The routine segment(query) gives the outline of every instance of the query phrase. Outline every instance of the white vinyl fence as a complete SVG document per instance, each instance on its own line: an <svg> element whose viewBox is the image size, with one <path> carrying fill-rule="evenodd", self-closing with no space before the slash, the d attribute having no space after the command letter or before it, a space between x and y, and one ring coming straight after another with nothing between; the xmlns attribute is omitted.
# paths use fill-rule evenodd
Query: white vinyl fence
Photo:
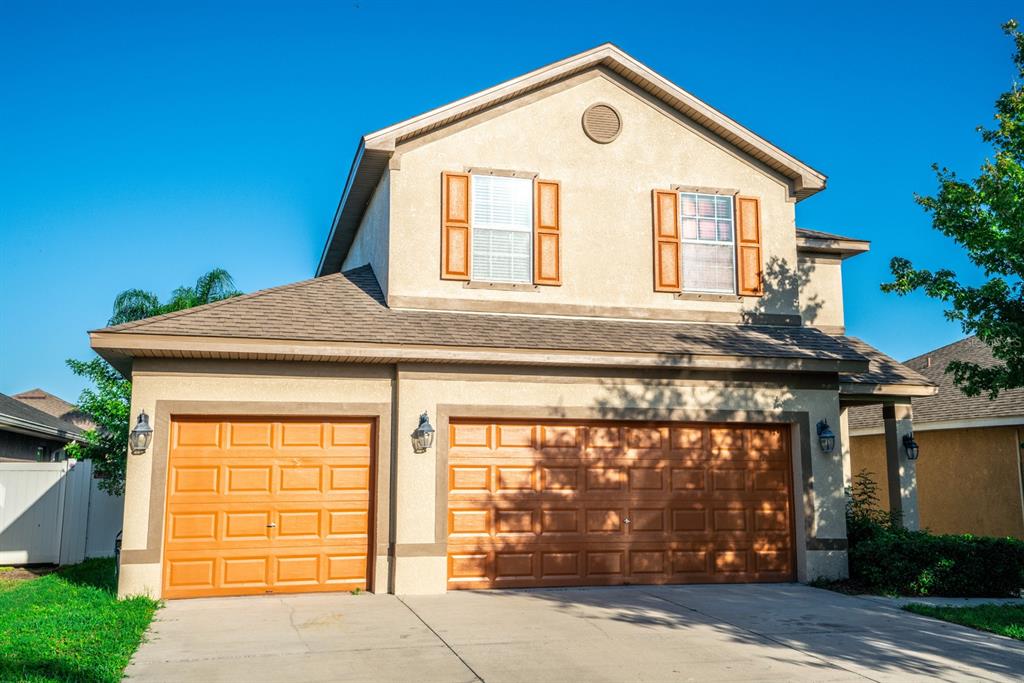
<svg viewBox="0 0 1024 683"><path fill-rule="evenodd" d="M48 563L74 564L88 557L113 556L115 537L121 529L124 502L122 497L113 497L97 488L99 481L93 478L91 461L67 461L52 463L0 463L0 565Z"/></svg>

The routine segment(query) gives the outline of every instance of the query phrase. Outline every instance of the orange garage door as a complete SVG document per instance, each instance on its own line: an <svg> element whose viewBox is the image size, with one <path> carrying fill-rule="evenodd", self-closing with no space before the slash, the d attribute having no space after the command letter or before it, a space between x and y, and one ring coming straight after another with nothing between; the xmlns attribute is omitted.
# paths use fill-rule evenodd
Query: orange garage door
<svg viewBox="0 0 1024 683"><path fill-rule="evenodd" d="M367 587L373 423L367 420L176 418L172 421L168 471L163 590L165 598L342 590Z"/></svg>
<svg viewBox="0 0 1024 683"><path fill-rule="evenodd" d="M778 581L794 580L791 465L786 426L697 424L535 423L453 420L449 427L448 588Z"/></svg>

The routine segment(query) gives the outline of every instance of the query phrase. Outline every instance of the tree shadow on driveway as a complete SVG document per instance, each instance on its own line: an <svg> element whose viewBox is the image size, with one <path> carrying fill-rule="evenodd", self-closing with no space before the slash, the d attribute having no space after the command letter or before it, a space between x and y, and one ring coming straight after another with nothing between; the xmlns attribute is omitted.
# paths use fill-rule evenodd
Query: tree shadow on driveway
<svg viewBox="0 0 1024 683"><path fill-rule="evenodd" d="M782 678L801 677L813 680L837 677L902 678L911 676L922 677L1019 680L1024 672L1024 643L911 614L868 600L794 584L750 585L632 586L612 588L504 590L452 592L444 596L404 598L455 651L468 651L467 660L472 666L475 649L499 644L509 650L564 652L568 662L576 655L597 658L614 649L636 659L623 661L624 671L650 663L650 657L673 657L689 674L708 679L721 669L725 674L758 677L762 673ZM713 659L721 664L720 669L711 668Z"/></svg>

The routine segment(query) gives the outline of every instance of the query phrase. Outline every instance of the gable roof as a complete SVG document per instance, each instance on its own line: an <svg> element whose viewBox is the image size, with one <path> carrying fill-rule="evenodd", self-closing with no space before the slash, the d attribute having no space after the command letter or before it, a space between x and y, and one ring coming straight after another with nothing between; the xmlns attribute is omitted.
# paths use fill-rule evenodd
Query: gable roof
<svg viewBox="0 0 1024 683"><path fill-rule="evenodd" d="M57 439L65 441L80 440L83 436L83 431L74 425L28 405L16 399L0 393L0 429L30 434L50 439Z"/></svg>
<svg viewBox="0 0 1024 683"><path fill-rule="evenodd" d="M987 394L971 397L966 397L955 384L952 375L944 372L950 361L955 360L973 362L985 367L997 364L988 346L973 336L939 348L906 361L903 365L938 386L936 395L913 399L913 421L917 426L970 420L989 420L995 418L1019 418L1024 425L1024 388L1004 391L994 400L989 400ZM883 426L880 409L876 406L850 408L849 421L851 430L881 430Z"/></svg>
<svg viewBox="0 0 1024 683"><path fill-rule="evenodd" d="M125 373L133 356L212 357L373 362L417 361L472 362L542 365L700 367L863 372L868 369L866 358L847 344L813 328L619 320L398 309L389 308L370 266L359 268L91 332L93 349Z"/></svg>
<svg viewBox="0 0 1024 683"><path fill-rule="evenodd" d="M338 271L351 244L363 213L397 145L582 72L601 67L608 69L764 164L790 179L798 201L825 188L826 176L787 153L663 77L611 43L601 45L364 136L359 143L349 174L316 274L320 276Z"/></svg>
<svg viewBox="0 0 1024 683"><path fill-rule="evenodd" d="M94 421L75 405L40 388L35 388L16 394L12 397L29 406L70 423L81 429L90 429L94 427Z"/></svg>

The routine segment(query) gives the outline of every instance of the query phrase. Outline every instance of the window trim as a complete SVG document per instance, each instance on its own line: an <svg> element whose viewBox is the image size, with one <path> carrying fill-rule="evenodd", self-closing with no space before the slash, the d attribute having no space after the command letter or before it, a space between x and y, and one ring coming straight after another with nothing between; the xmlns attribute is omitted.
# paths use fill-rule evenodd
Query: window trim
<svg viewBox="0 0 1024 683"><path fill-rule="evenodd" d="M470 213L469 252L471 256L469 278L465 286L475 289L536 289L534 274L534 254L536 230L536 181L540 173L498 169L489 169L467 166L465 171L470 177L469 195L472 200L475 185L473 181L473 176L486 176L507 177L531 181L530 198L530 226L528 230L517 231L529 234L528 265L528 279L521 281L510 281L483 279L475 275L477 259L472 257L477 228ZM510 229L508 232L517 232Z"/></svg>
<svg viewBox="0 0 1024 683"><path fill-rule="evenodd" d="M729 300L740 297L738 276L736 223L736 199L740 190L707 188L698 188L691 186L674 185L672 189L679 195L679 237L680 245L679 262L680 272L679 279L680 291L676 294L676 298L693 300L694 296L708 301L712 297L725 297ZM685 287L684 262L685 264L684 248L685 244L730 246L732 266L732 289L728 291L717 289L689 289ZM689 239L684 236L683 211L683 194L709 197L728 196L731 203L730 223L731 227L731 237L730 241Z"/></svg>

